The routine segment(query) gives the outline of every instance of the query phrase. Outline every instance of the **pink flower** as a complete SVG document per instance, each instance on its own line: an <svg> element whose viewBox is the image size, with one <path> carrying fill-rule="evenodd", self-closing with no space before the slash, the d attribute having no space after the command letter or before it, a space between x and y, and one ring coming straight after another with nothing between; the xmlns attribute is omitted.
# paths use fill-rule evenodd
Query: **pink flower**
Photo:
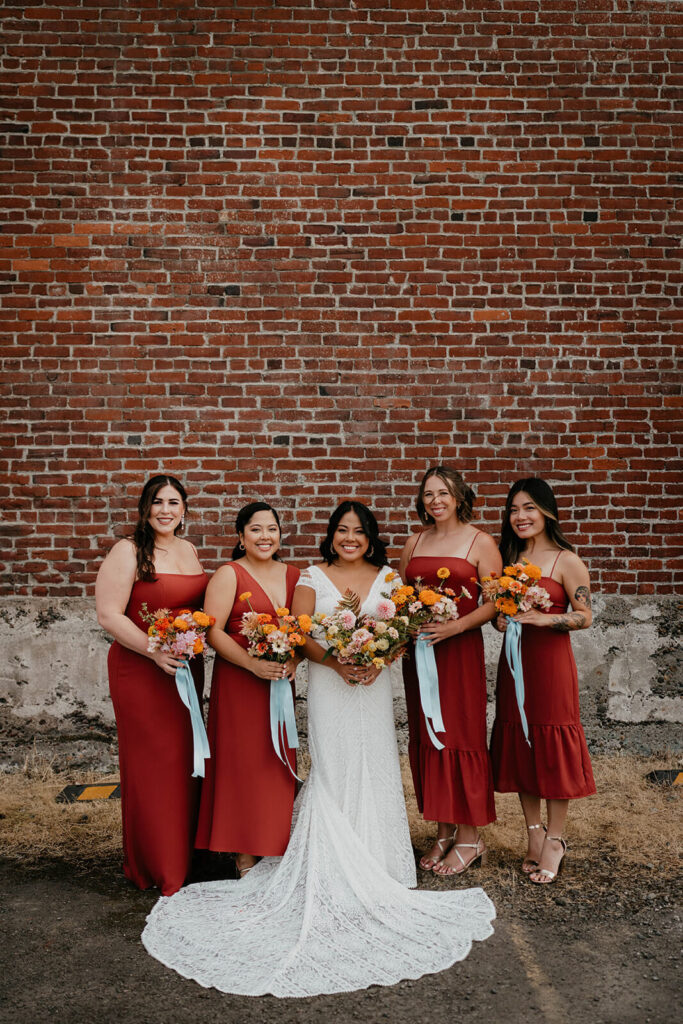
<svg viewBox="0 0 683 1024"><path fill-rule="evenodd" d="M386 620L395 617L396 613L396 606L393 601L388 598L382 598L378 601L376 614L379 619Z"/></svg>
<svg viewBox="0 0 683 1024"><path fill-rule="evenodd" d="M340 623L344 629L353 629L356 623L356 617L352 611L345 609L340 612Z"/></svg>

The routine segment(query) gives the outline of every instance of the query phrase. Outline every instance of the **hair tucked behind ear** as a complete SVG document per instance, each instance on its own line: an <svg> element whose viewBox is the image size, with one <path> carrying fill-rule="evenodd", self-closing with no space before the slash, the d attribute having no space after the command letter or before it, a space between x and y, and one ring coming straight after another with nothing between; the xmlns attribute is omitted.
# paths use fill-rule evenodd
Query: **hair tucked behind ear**
<svg viewBox="0 0 683 1024"><path fill-rule="evenodd" d="M137 574L139 580L150 582L156 580L154 565L154 532L149 524L149 517L152 505L159 491L166 486L170 486L177 491L183 502L184 509L187 513L187 494L184 487L177 478L167 475L157 475L149 479L143 489L138 502L138 520L131 538L136 548ZM183 527L179 524L173 533L178 533Z"/></svg>
<svg viewBox="0 0 683 1024"><path fill-rule="evenodd" d="M263 501L254 501L243 507L237 514L235 525L235 530L238 535L243 534L245 528L253 516L260 511L269 511L273 514L281 535L281 526L279 517L277 511L269 504ZM241 557L244 553L244 548L239 540L233 549L231 557L233 561ZM278 560L279 556L277 552L273 555L273 560Z"/></svg>
<svg viewBox="0 0 683 1024"><path fill-rule="evenodd" d="M558 522L558 506L552 489L546 481L540 478L525 478L514 482L508 494L502 520L501 537L499 548L505 566L518 561L525 544L515 533L510 524L511 504L518 493L525 492L544 517L546 533L553 544L565 550L573 551L574 547L566 538Z"/></svg>
<svg viewBox="0 0 683 1024"><path fill-rule="evenodd" d="M433 517L427 513L424 503L424 493L427 480L432 476L436 476L444 482L451 495L456 499L457 505L456 514L459 521L465 523L470 522L473 516L473 506L476 500L475 492L465 482L460 473L446 466L438 465L427 469L421 481L416 502L416 508L421 522L429 524L435 523Z"/></svg>

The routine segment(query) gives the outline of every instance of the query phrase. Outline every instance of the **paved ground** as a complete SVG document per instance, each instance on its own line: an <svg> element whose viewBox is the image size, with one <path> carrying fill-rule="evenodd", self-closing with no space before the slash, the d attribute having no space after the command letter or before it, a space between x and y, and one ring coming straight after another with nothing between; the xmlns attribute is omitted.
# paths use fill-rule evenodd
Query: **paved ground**
<svg viewBox="0 0 683 1024"><path fill-rule="evenodd" d="M346 995L301 999L249 998L223 995L182 979L145 954L139 938L144 919L157 897L134 890L111 863L84 874L64 864L46 864L30 870L5 862L0 879L3 972L0 982L0 1023L31 1024L46 1021L70 1024L272 1024L353 1021L432 1024L505 1020L511 1024L535 1020L556 1024L665 1024L679 1019L677 1004L680 922L670 879L642 871L612 878L610 863L599 862L591 879L573 878L569 861L562 883L539 891L518 879L487 888L499 909L493 938L475 946L467 960L445 972L387 988L374 988ZM477 884L473 871L467 884ZM433 882L435 888L453 883Z"/></svg>

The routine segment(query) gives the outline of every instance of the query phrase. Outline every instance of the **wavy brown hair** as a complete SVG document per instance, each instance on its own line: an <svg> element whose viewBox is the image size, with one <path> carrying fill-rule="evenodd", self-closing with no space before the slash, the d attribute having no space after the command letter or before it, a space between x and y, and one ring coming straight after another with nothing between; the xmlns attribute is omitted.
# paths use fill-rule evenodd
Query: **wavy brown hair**
<svg viewBox="0 0 683 1024"><path fill-rule="evenodd" d="M135 546L137 563L137 575L140 580L151 582L156 580L154 565L154 532L149 524L149 517L152 505L159 491L165 486L170 486L177 491L183 502L185 513L187 509L187 494L184 487L177 478L167 475L156 475L148 480L143 489L138 502L138 520L131 538ZM180 523L173 533L177 533L183 528Z"/></svg>
<svg viewBox="0 0 683 1024"><path fill-rule="evenodd" d="M421 481L416 502L416 508L421 522L431 525L435 520L427 513L424 503L424 492L427 480L432 476L437 476L444 482L451 495L455 498L457 503L456 514L459 521L465 523L470 522L473 516L473 506L476 499L475 493L465 482L462 476L457 471L442 465L437 465L427 469Z"/></svg>

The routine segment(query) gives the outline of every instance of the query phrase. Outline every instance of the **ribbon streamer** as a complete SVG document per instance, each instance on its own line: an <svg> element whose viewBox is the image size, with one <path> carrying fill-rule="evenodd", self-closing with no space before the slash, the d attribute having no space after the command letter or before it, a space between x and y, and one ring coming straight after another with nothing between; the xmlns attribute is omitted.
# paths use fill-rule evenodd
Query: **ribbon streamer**
<svg viewBox="0 0 683 1024"><path fill-rule="evenodd" d="M194 769L191 777L204 777L205 773L204 761L210 757L209 745L193 677L187 662L183 661L175 673L176 686L181 699L190 712L193 738L193 755Z"/></svg>
<svg viewBox="0 0 683 1024"><path fill-rule="evenodd" d="M521 650L522 624L507 616L507 628L505 634L505 653L514 681L516 698L522 727L527 744L531 747L527 720L524 708L525 693Z"/></svg>
<svg viewBox="0 0 683 1024"><path fill-rule="evenodd" d="M416 641L415 650L415 659L418 678L421 706L424 714L427 731L433 745L439 750L444 749L444 744L437 739L435 732L445 732L440 703L438 674L433 646L429 646L427 636L419 634Z"/></svg>
<svg viewBox="0 0 683 1024"><path fill-rule="evenodd" d="M270 681L270 722L272 743L277 756L287 767L293 777L298 781L302 781L292 769L287 756L283 753L286 735L287 746L292 750L299 747L291 685L290 681L286 676Z"/></svg>

